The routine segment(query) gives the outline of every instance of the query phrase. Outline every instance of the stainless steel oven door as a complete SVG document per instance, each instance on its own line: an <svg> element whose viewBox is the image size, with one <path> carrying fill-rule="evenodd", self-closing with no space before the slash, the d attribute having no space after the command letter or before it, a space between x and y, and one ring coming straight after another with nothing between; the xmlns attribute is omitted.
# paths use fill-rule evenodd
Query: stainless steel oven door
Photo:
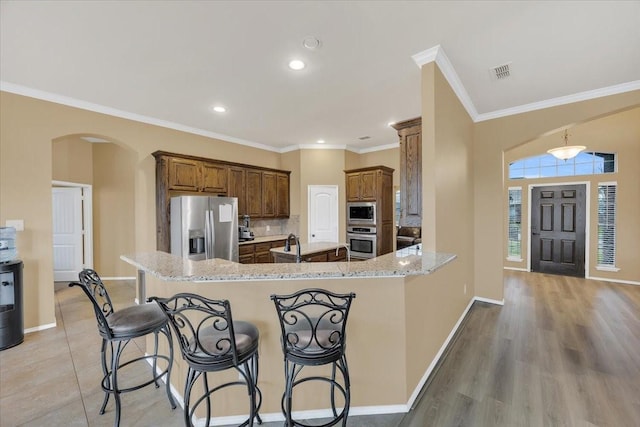
<svg viewBox="0 0 640 427"><path fill-rule="evenodd" d="M376 234L369 234L347 233L347 243L349 244L352 258L374 258L376 255Z"/></svg>

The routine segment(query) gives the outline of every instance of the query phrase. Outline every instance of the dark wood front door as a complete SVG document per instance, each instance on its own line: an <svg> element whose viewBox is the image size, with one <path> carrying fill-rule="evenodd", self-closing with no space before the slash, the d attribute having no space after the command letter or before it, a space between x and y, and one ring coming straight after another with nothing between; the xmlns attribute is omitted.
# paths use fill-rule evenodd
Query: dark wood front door
<svg viewBox="0 0 640 427"><path fill-rule="evenodd" d="M535 187L532 192L531 221L531 261L532 271L537 272L583 277L585 273L585 245L586 185L568 185L561 186Z"/></svg>

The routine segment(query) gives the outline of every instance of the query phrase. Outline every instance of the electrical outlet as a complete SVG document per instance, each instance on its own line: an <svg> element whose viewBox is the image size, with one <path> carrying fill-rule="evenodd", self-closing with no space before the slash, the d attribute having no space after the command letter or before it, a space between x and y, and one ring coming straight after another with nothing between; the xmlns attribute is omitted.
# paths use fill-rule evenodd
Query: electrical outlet
<svg viewBox="0 0 640 427"><path fill-rule="evenodd" d="M268 225L266 225L266 231L269 232L270 230L270 226Z"/></svg>
<svg viewBox="0 0 640 427"><path fill-rule="evenodd" d="M465 283L463 288L464 294L465 296L467 293L467 284Z"/></svg>

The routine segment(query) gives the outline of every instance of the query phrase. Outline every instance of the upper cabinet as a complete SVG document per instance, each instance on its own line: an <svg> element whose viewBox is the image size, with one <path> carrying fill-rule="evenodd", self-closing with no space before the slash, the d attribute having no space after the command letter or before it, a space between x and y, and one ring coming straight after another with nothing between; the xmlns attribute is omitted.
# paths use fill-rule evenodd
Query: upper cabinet
<svg viewBox="0 0 640 427"><path fill-rule="evenodd" d="M393 169L385 166L374 166L370 167L350 170L345 170L347 202L375 202L377 211L376 217L377 239L376 256L391 252L393 248L394 216L393 175Z"/></svg>
<svg viewBox="0 0 640 427"><path fill-rule="evenodd" d="M379 186L378 179L379 169L358 169L360 170L349 171L345 171L346 175L346 186L347 200L348 202L359 201L376 201L378 196Z"/></svg>
<svg viewBox="0 0 640 427"><path fill-rule="evenodd" d="M400 226L421 226L422 222L422 190L421 186L422 180L422 156L421 121L421 117L404 121L392 125L398 132L400 147Z"/></svg>
<svg viewBox="0 0 640 427"><path fill-rule="evenodd" d="M216 195L238 198L238 215L249 215L253 218L289 218L289 204L290 196L289 192L290 172L191 156L159 151L152 154L156 159L156 197L157 249L169 252L170 245L169 228L170 212L170 196L193 193L203 195Z"/></svg>
<svg viewBox="0 0 640 427"><path fill-rule="evenodd" d="M290 207L290 173L278 172L276 174L276 217L289 217Z"/></svg>
<svg viewBox="0 0 640 427"><path fill-rule="evenodd" d="M228 166L224 165L184 158L170 157L168 160L168 186L169 190L178 191L202 192L213 193L227 193Z"/></svg>

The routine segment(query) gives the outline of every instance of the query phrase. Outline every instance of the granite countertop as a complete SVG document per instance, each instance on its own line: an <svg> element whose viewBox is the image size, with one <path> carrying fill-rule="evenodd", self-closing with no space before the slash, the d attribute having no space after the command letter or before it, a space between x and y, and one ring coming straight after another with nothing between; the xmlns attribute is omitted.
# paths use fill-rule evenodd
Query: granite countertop
<svg viewBox="0 0 640 427"><path fill-rule="evenodd" d="M199 261L191 261L160 251L127 255L122 255L121 259L140 270L166 281L191 281L195 282L300 279L344 278L355 277L399 277L428 274L432 272L455 259L457 255L446 253L423 252L419 244L401 250L364 261L315 263L242 264L222 259L214 259Z"/></svg>
<svg viewBox="0 0 640 427"><path fill-rule="evenodd" d="M314 242L312 243L301 243L300 246L301 256L336 249L342 247L348 248L347 243L327 242ZM290 255L294 256L297 254L295 245L292 245L290 251L286 252L283 247L273 248L270 250L272 253L276 253L284 255Z"/></svg>

